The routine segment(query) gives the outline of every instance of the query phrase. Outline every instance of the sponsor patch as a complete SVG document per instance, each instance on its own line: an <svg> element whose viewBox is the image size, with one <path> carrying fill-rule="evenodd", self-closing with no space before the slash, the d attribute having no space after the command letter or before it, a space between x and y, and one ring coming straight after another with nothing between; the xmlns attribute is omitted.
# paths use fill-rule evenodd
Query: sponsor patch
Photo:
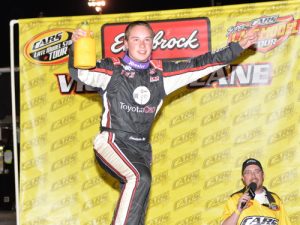
<svg viewBox="0 0 300 225"><path fill-rule="evenodd" d="M256 46L256 50L260 52L266 53L266 52L270 51L280 45L285 41L292 35L299 34L300 28L300 23L299 19L296 21L292 15L283 16L275 15L266 16L268 15L257 18L250 21L242 22L237 22L236 25L229 28L227 34L228 41L230 42L232 41L237 42L244 36L248 29L252 27L257 27L256 30L258 33L258 41Z"/></svg>
<svg viewBox="0 0 300 225"><path fill-rule="evenodd" d="M68 49L72 42L71 38L72 34L72 30L64 29L52 29L38 34L31 39L27 41L24 47L24 51L23 53L26 59L35 64L44 65L53 65L68 62Z"/></svg>
<svg viewBox="0 0 300 225"><path fill-rule="evenodd" d="M140 86L136 88L133 93L133 97L136 103L141 104L139 105L144 105L150 100L150 96L151 96L150 92L148 88L144 86Z"/></svg>

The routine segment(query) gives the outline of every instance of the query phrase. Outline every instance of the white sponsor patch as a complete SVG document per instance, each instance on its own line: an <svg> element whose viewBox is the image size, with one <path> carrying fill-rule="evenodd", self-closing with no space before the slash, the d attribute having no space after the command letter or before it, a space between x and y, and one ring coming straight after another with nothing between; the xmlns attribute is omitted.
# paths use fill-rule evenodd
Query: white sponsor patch
<svg viewBox="0 0 300 225"><path fill-rule="evenodd" d="M140 86L136 88L133 93L133 97L136 103L137 103L141 105L145 105L150 99L150 94L151 96L149 89L147 87L143 86Z"/></svg>

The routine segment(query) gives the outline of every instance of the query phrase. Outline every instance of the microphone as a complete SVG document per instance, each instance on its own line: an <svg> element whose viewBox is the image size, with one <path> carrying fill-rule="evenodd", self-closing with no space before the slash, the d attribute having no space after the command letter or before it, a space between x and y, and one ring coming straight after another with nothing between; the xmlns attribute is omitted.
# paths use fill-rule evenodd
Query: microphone
<svg viewBox="0 0 300 225"><path fill-rule="evenodd" d="M248 193L252 200L253 199L255 198L255 193L257 186L257 184L253 182L251 183L250 183L245 192L246 193ZM246 204L246 202L242 202L241 204L241 208L244 208Z"/></svg>

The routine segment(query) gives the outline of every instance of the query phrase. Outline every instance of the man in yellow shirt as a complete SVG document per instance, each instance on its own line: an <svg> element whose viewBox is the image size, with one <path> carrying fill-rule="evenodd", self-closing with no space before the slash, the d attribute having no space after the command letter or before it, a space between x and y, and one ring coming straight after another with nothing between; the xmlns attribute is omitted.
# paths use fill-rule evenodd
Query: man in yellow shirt
<svg viewBox="0 0 300 225"><path fill-rule="evenodd" d="M232 194L228 200L224 208L221 225L290 225L290 223L282 202L278 195L272 192L268 191L266 187L263 186L264 178L264 172L261 164L257 159L249 158L243 163L242 168L242 180L245 186L242 190Z"/></svg>

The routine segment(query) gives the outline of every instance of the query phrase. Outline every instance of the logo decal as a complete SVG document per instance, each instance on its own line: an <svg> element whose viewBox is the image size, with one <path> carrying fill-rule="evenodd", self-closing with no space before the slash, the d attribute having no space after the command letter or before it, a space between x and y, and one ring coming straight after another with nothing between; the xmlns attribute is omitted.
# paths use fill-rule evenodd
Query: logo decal
<svg viewBox="0 0 300 225"><path fill-rule="evenodd" d="M133 93L133 97L136 103L137 103L141 105L145 105L150 99L150 94L151 96L149 89L147 87L143 86L140 86L136 88Z"/></svg>
<svg viewBox="0 0 300 225"><path fill-rule="evenodd" d="M53 30L48 30L39 34L35 36L26 43L24 47L24 55L30 62L41 65L52 65L67 62L68 58L68 48L72 43L71 39L72 31L64 29L51 29Z"/></svg>
<svg viewBox="0 0 300 225"><path fill-rule="evenodd" d="M257 27L256 30L258 33L258 42L256 48L258 49L256 50L264 53L270 51L281 44L290 37L288 36L299 34L300 30L300 20L295 20L292 15L280 17L277 15L270 16L263 16L259 18L253 19L252 21L244 22L238 22L236 25L229 28L227 34L228 41L230 42L232 41L237 42L245 35L246 31L252 27Z"/></svg>
<svg viewBox="0 0 300 225"><path fill-rule="evenodd" d="M150 82L155 82L159 81L159 76L150 76Z"/></svg>
<svg viewBox="0 0 300 225"><path fill-rule="evenodd" d="M258 63L254 64L231 65L230 67L219 69L218 71L214 72L209 75L194 82L187 85L192 88L205 87L213 88L218 87L238 87L259 86L263 86L270 85L272 81L272 65L269 63Z"/></svg>
<svg viewBox="0 0 300 225"><path fill-rule="evenodd" d="M278 225L278 219L272 217L262 216L247 216L241 221L241 225L256 225L260 224L265 225Z"/></svg>
<svg viewBox="0 0 300 225"><path fill-rule="evenodd" d="M210 22L208 18L195 18L191 19L165 20L149 22L155 33L156 34L153 41L153 46L152 59L158 59L168 58L171 59L182 59L200 55L210 51L211 47L210 44ZM121 24L105 24L102 28L102 56L107 57L122 57L124 53L124 47L123 43L124 39L124 30L128 23Z"/></svg>

